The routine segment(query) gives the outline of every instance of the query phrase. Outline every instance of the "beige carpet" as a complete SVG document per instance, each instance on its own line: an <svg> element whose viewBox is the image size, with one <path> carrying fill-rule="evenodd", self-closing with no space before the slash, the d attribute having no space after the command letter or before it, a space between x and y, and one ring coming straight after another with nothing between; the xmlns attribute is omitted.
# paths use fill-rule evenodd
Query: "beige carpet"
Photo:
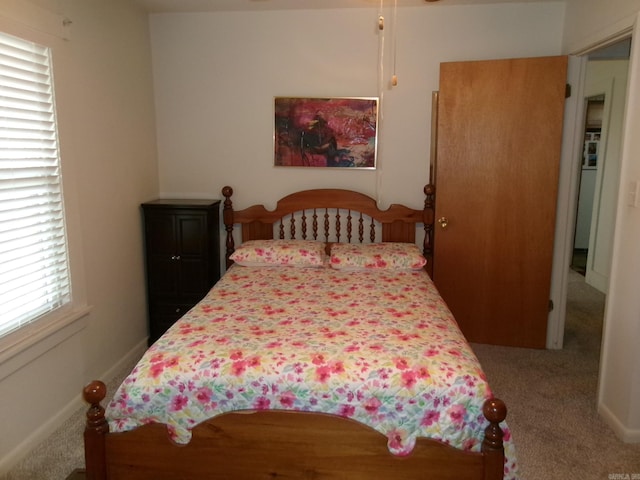
<svg viewBox="0 0 640 480"><path fill-rule="evenodd" d="M509 409L507 421L512 431L520 465L521 478L525 480L550 480L554 479L607 480L611 478L640 478L640 445L625 444L618 440L608 426L601 420L596 411L596 392L604 296L584 283L583 277L572 271L569 291L565 347L562 351L543 351L481 345L472 345L484 367L495 394L506 402ZM82 437L84 410L80 410L50 438L35 450L28 460L24 461L6 476L6 480L64 480L69 473L83 465ZM109 382L108 390L112 393L126 372Z"/></svg>
<svg viewBox="0 0 640 480"><path fill-rule="evenodd" d="M584 277L571 271L568 297L564 350L544 351L480 345L472 345L483 366L495 395L505 401L509 410L507 421L512 431L519 461L521 477L526 480L560 479L605 480L610 478L640 478L640 445L622 443L596 412L597 381L604 302L604 295L584 283Z"/></svg>

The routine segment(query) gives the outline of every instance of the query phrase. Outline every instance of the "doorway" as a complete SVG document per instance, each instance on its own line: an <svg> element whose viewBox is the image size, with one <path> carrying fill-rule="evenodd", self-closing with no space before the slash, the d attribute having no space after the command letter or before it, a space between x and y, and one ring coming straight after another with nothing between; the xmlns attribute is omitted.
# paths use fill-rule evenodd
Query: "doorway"
<svg viewBox="0 0 640 480"><path fill-rule="evenodd" d="M583 276L586 274L590 235L598 162L603 163L604 159L599 150L602 131L603 116L605 101L605 95L601 94L586 98L584 130L584 150L583 148L579 175L578 200L574 233L573 254L571 260L571 268Z"/></svg>
<svg viewBox="0 0 640 480"><path fill-rule="evenodd" d="M618 194L620 186L621 147L631 42L631 37L589 54L587 58L582 96L584 103L582 130L579 134L583 142L576 173L578 187L575 202L575 222L572 254L570 258L570 273L566 278L566 296L567 310L580 311L579 321L566 322L564 326L563 344L567 348L579 338L588 338L587 344L592 344L594 348L585 350L585 354L599 356L599 346L602 340L602 325L604 317L604 303L608 289Z"/></svg>
<svg viewBox="0 0 640 480"><path fill-rule="evenodd" d="M631 40L628 38L589 54L586 69L584 96L584 126L582 131L583 147L580 161L579 182L572 268L584 274L586 283L605 294L608 289L620 172L622 135Z"/></svg>
<svg viewBox="0 0 640 480"><path fill-rule="evenodd" d="M563 140L563 148L559 188L556 231L551 292L552 303L549 317L546 347L550 349L562 349L564 344L566 307L567 303L567 287L569 276L575 272L571 267L574 248L574 238L579 192L579 183L583 154L585 146L586 102L590 96L596 96L598 92L587 94L586 81L590 76L586 70L589 65L598 61L602 63L616 59L624 59L630 67L630 51L632 28L617 33L616 40L604 41L600 48L593 48L569 57L568 82L572 92L567 101ZM609 235L613 236L616 206L616 201L610 217ZM608 231L600 223L592 221L589 227L597 226L601 232ZM610 143L617 146L619 156L622 145L620 140ZM622 97L623 105L621 109L624 113L626 102L626 93ZM614 194L617 198L619 189L616 185ZM610 254L607 259L607 264L612 263ZM624 129L621 124L618 129ZM626 121L621 118L620 122Z"/></svg>
<svg viewBox="0 0 640 480"><path fill-rule="evenodd" d="M587 62L584 95L584 118L582 136L584 141L579 164L578 181L579 185L575 220L573 252L570 268L584 275L586 283L606 294L608 289L617 196L619 188L622 134L631 39L627 38L614 44L590 53Z"/></svg>

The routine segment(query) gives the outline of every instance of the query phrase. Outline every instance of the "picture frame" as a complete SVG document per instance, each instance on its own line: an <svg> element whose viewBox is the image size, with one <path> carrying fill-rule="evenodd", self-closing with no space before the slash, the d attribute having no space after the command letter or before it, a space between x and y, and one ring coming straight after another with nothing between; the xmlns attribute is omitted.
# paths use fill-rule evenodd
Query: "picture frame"
<svg viewBox="0 0 640 480"><path fill-rule="evenodd" d="M583 169L597 169L598 158L600 138L600 132L585 132L585 141L583 155Z"/></svg>
<svg viewBox="0 0 640 480"><path fill-rule="evenodd" d="M375 169L377 154L378 110L379 101L377 97L317 97L274 97L274 167L302 167L360 169Z"/></svg>

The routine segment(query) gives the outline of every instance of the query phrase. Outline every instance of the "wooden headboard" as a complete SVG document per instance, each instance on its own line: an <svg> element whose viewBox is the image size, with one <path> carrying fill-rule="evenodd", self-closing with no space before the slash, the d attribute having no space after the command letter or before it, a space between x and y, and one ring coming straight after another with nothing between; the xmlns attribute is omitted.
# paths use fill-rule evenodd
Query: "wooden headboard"
<svg viewBox="0 0 640 480"><path fill-rule="evenodd" d="M226 233L226 262L227 268L234 262L229 258L235 249L233 233L235 224L241 224L241 241L259 239L306 239L322 241L329 243L340 242L349 243L397 242L416 243L416 226L422 223L424 228L423 253L428 262L426 268L431 276L433 269L433 236L435 187L430 184L424 187L425 200L423 210L412 209L402 205L393 204L386 210L380 210L375 200L364 194L344 189L316 189L297 192L286 196L278 201L274 210L269 211L262 205L256 205L235 212L231 199L234 190L228 186L223 188L222 193L225 198L223 206L223 217Z"/></svg>

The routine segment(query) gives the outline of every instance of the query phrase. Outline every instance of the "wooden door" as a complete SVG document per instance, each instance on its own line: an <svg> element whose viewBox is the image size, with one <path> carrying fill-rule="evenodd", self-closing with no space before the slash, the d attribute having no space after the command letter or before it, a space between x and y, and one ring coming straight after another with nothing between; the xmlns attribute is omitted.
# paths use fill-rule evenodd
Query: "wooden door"
<svg viewBox="0 0 640 480"><path fill-rule="evenodd" d="M435 173L436 195L436 220L447 219L441 224L436 223L434 253L434 281L469 342L540 348L545 348L549 305L559 163L560 159L566 78L567 57L536 58L446 63L441 65L438 105L437 162Z"/></svg>

